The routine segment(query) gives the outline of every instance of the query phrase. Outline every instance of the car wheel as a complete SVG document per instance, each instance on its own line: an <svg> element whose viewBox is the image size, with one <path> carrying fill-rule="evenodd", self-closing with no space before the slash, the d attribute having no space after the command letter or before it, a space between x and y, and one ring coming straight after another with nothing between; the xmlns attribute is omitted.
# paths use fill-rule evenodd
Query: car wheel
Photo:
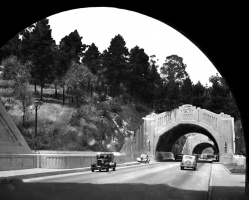
<svg viewBox="0 0 249 200"><path fill-rule="evenodd" d="M113 171L115 171L116 170L114 166Z"/></svg>
<svg viewBox="0 0 249 200"><path fill-rule="evenodd" d="M109 167L108 168L107 166L106 171L109 172Z"/></svg>
<svg viewBox="0 0 249 200"><path fill-rule="evenodd" d="M94 172L94 169L91 169L92 172Z"/></svg>
<svg viewBox="0 0 249 200"><path fill-rule="evenodd" d="M101 169L99 169L99 172L101 172Z"/></svg>

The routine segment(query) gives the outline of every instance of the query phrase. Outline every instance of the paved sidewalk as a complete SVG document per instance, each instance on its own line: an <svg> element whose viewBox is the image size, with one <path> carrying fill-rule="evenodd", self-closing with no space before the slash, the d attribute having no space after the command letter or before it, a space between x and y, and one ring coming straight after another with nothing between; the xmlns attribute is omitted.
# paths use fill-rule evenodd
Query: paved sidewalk
<svg viewBox="0 0 249 200"><path fill-rule="evenodd" d="M18 170L0 171L0 181L1 179L18 178L25 179L39 177L55 175L71 173L75 173L79 172L90 171L90 166L88 167L81 168L65 169L54 169L38 168L26 169ZM134 165L138 165L141 163L135 162L126 162L128 163L117 164L117 167Z"/></svg>
<svg viewBox="0 0 249 200"><path fill-rule="evenodd" d="M213 163L212 166L212 170L210 180L209 191L208 200L248 200L245 195L245 174L236 174L232 173L223 166L223 164Z"/></svg>

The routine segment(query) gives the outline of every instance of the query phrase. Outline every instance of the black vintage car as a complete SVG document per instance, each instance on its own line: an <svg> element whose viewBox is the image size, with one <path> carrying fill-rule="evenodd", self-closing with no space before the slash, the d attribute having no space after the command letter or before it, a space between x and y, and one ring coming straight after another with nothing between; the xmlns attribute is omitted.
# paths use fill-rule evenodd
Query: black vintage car
<svg viewBox="0 0 249 200"><path fill-rule="evenodd" d="M112 153L98 153L96 157L96 159L97 159L95 163L91 164L91 171L94 172L94 170L100 170L98 171L105 170L108 172L110 168L112 168L114 172L116 169L116 162L114 162L114 154Z"/></svg>

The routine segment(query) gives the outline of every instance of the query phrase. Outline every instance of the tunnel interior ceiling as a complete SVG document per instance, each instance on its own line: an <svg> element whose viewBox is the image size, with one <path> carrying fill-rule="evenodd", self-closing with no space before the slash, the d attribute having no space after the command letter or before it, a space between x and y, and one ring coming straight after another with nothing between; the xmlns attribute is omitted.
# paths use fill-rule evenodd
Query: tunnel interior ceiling
<svg viewBox="0 0 249 200"><path fill-rule="evenodd" d="M215 149L214 145L213 145L209 143L201 143L197 145L196 144L195 148L194 148L192 153L195 154L202 154L203 150L210 147L213 148L213 149L215 153Z"/></svg>
<svg viewBox="0 0 249 200"><path fill-rule="evenodd" d="M214 143L214 145L218 150L218 146L216 141L209 131L208 131L204 128L200 126L192 124L179 124L166 132L160 136L156 147L156 151L160 152L172 152L172 149L176 141L182 136L189 133L197 133L205 135L211 139Z"/></svg>

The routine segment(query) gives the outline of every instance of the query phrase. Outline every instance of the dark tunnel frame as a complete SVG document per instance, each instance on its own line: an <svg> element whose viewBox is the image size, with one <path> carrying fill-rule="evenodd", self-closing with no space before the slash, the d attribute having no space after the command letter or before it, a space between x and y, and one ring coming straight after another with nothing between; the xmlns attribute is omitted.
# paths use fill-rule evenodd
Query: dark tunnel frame
<svg viewBox="0 0 249 200"><path fill-rule="evenodd" d="M219 152L215 152L216 150L217 151L214 145L211 144L207 142L203 142L198 144L193 148L192 154L202 154L203 150L205 150L205 149L210 147L213 148L214 151L215 153L213 154L217 154Z"/></svg>
<svg viewBox="0 0 249 200"><path fill-rule="evenodd" d="M156 145L156 147L155 151L158 152L172 152L173 147L176 141L182 136L189 133L197 133L205 135L211 139L214 143L214 147L217 151L218 154L219 152L219 147L217 142L212 134L206 129L198 125L193 124L189 123L185 123L183 124L179 124L172 128L167 131L160 136Z"/></svg>

